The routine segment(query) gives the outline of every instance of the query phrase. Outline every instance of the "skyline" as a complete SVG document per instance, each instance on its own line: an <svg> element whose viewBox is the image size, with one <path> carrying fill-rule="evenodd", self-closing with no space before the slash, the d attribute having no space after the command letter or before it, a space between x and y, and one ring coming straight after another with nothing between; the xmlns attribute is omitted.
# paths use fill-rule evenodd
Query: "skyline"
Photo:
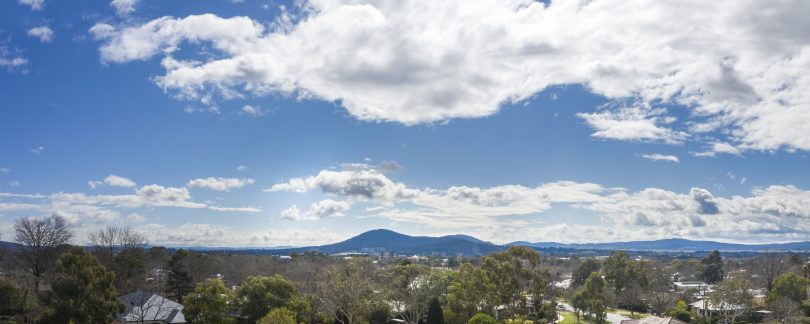
<svg viewBox="0 0 810 324"><path fill-rule="evenodd" d="M371 229L384 228L411 235L465 234L500 244L514 241L601 242L680 238L746 243L810 241L810 101L808 68L810 64L810 24L801 13L810 12L810 2L671 3L486 1L378 1L354 4L337 1L178 1L118 0L90 3L23 0L0 3L0 240L13 241L12 225L16 217L63 215L77 228L79 243L87 232L109 224L130 226L144 233L153 245L259 247L316 245L340 241Z"/></svg>

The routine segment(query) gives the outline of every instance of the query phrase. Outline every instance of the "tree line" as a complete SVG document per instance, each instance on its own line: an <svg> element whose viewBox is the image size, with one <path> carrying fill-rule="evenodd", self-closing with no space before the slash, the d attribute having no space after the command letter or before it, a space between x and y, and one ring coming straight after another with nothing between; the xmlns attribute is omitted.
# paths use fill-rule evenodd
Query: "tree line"
<svg viewBox="0 0 810 324"><path fill-rule="evenodd" d="M87 246L70 246L74 231L62 217L54 216L47 218L20 218L14 225L16 249L0 251L0 322L18 320L22 314L42 306L48 306L43 322L109 323L126 308L119 299L121 295L135 291L159 294L184 305L183 312L189 323L388 323L393 320L408 323L550 323L571 315L578 323L605 323L608 312L626 311L632 317L649 314L674 317L689 323L731 322L750 319L751 309L767 309L773 313L766 320L781 322L808 321L807 287L810 282L810 268L805 257L797 254L764 253L754 258L724 257L715 250L701 259L662 258L637 260L620 250L603 259L574 256L570 258L543 257L531 248L517 246L482 257L451 257L433 256L418 262L388 255L330 256L314 252L297 253L286 259L274 256L216 252L204 253L147 246L144 236L130 228L110 226L90 233ZM700 280L713 285L711 292L673 290L672 281ZM702 296L704 302L719 306L720 312L700 313L688 307ZM753 288L764 288L766 296L759 305L755 300Z"/></svg>

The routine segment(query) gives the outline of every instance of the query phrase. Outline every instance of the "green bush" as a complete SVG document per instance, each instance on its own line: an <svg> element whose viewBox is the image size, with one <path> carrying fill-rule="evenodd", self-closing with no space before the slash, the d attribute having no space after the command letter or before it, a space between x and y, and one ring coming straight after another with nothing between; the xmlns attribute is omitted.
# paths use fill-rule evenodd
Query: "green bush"
<svg viewBox="0 0 810 324"><path fill-rule="evenodd" d="M478 313L473 316L468 322L468 324L497 324L497 321L489 315L481 313Z"/></svg>

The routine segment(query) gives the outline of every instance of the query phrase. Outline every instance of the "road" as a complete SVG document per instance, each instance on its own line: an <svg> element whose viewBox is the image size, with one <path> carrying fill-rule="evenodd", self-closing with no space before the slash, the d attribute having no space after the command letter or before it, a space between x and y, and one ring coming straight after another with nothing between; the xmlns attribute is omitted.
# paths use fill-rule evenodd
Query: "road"
<svg viewBox="0 0 810 324"><path fill-rule="evenodd" d="M607 313L606 319L608 322L617 324L624 320L630 320L632 319L626 316L614 313ZM574 308L570 305L566 303L559 302L558 305L562 305L565 309L565 311L574 312Z"/></svg>

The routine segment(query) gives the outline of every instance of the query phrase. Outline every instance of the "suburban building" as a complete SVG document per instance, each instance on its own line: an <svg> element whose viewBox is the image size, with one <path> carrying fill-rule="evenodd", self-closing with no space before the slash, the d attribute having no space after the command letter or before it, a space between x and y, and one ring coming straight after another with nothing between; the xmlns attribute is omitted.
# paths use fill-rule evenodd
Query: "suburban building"
<svg viewBox="0 0 810 324"><path fill-rule="evenodd" d="M125 312L117 315L116 318L117 323L147 323L152 324L187 323L182 312L183 305L151 292L140 291L136 291L119 297L120 301L124 304L126 308Z"/></svg>

